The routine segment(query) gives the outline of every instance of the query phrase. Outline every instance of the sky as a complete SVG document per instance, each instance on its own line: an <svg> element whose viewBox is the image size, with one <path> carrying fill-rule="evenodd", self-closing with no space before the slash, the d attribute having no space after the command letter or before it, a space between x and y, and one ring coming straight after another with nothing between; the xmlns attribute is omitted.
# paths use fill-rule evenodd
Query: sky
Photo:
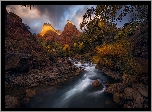
<svg viewBox="0 0 152 112"><path fill-rule="evenodd" d="M94 7L95 9L96 5L34 5L34 8L33 5L31 11L29 7L25 7L20 5L8 5L7 7L7 11L10 12L12 12L16 14L20 17L22 18L22 22L26 24L30 27L30 31L33 33L37 33L36 34L40 32L44 23L50 23L56 30L60 30L61 32L64 30L64 26L66 25L67 20L70 20L74 25L75 23L76 28L81 32L79 24L82 22L83 16L88 8ZM117 27L122 27L123 25L127 20L125 18L121 23L117 23Z"/></svg>

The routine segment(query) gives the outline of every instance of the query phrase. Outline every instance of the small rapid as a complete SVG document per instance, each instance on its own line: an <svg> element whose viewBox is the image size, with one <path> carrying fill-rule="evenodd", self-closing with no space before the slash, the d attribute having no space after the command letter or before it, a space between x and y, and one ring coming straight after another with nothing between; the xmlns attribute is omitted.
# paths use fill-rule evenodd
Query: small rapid
<svg viewBox="0 0 152 112"><path fill-rule="evenodd" d="M71 82L62 86L62 87L55 90L44 92L46 93L41 93L37 94L34 98L32 98L30 102L26 107L27 108L69 108L117 108L119 107L115 104L110 96L104 93L104 91L106 88L105 83L111 81L104 75L103 75L101 71L95 68L96 64L88 63L84 63L82 64L78 61L74 61L70 59L68 60L73 61L75 66L80 67L84 69L83 73L81 73L79 77L76 78ZM97 88L92 86L92 83L95 81L93 80L97 80L102 84L103 88Z"/></svg>

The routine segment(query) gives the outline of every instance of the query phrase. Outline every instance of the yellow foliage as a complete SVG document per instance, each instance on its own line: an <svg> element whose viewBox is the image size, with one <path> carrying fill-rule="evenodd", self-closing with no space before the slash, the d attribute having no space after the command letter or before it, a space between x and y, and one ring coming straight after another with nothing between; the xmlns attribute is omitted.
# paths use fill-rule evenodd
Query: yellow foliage
<svg viewBox="0 0 152 112"><path fill-rule="evenodd" d="M119 42L115 43L109 44L102 45L104 46L98 47L96 49L98 54L102 57L106 56L107 55L112 56L116 56L117 55L119 57L128 55L128 49L129 47L127 46L131 44L127 44L127 42L122 40L122 41L118 43ZM131 50L130 48L129 50Z"/></svg>
<svg viewBox="0 0 152 112"><path fill-rule="evenodd" d="M79 48L80 50L83 46L83 42L80 43L79 41Z"/></svg>
<svg viewBox="0 0 152 112"><path fill-rule="evenodd" d="M79 45L82 46L83 46L83 42L80 43L79 41Z"/></svg>
<svg viewBox="0 0 152 112"><path fill-rule="evenodd" d="M65 44L63 48L64 51L67 51L68 50L69 52L70 48L68 44Z"/></svg>
<svg viewBox="0 0 152 112"><path fill-rule="evenodd" d="M74 47L78 46L77 45L77 43L74 43Z"/></svg>
<svg viewBox="0 0 152 112"><path fill-rule="evenodd" d="M77 42L79 43L74 43L74 47L78 47L80 49L84 48L83 47L83 42Z"/></svg>
<svg viewBox="0 0 152 112"><path fill-rule="evenodd" d="M113 62L109 59L105 58L101 58L100 60L100 64L105 66L109 66L108 67L113 65Z"/></svg>
<svg viewBox="0 0 152 112"><path fill-rule="evenodd" d="M100 57L98 56L93 56L92 61L94 61L92 62L96 64L100 61Z"/></svg>
<svg viewBox="0 0 152 112"><path fill-rule="evenodd" d="M50 45L49 46L48 44L47 49L50 49Z"/></svg>
<svg viewBox="0 0 152 112"><path fill-rule="evenodd" d="M99 21L98 24L98 25L101 29L104 25L104 22L103 21Z"/></svg>

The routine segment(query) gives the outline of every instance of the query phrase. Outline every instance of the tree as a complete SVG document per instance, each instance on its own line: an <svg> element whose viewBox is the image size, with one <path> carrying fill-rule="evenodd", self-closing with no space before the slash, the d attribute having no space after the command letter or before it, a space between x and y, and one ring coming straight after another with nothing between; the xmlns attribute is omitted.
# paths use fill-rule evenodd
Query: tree
<svg viewBox="0 0 152 112"><path fill-rule="evenodd" d="M99 20L104 22L105 23L109 22L112 23L116 22L117 21L121 21L126 15L130 13L131 15L131 19L132 23L134 21L142 22L146 19L148 18L148 6L146 5L97 5L96 9L95 9L92 7L91 9L87 9L87 10L84 16L83 15L83 20L81 24L80 22L80 28L85 31L87 28L88 30L87 25L89 25L92 20L90 16L93 14L95 15L93 19L93 21L97 21L96 22ZM123 9L120 14L119 13L120 9L121 10Z"/></svg>
<svg viewBox="0 0 152 112"><path fill-rule="evenodd" d="M93 45L94 49L95 47L96 53L92 60L96 63L101 67L107 67L113 70L119 71L123 73L132 74L130 75L140 74L141 68L142 67L139 63L134 60L135 58L134 50L135 48L135 41L131 41L136 38L132 37L137 37L136 34L142 34L136 30L140 29L140 24L142 27L142 24L146 23L146 21L148 17L148 7L145 5L98 5L95 10L94 13L95 16L91 19L87 17L86 17L80 25L82 30L84 34L88 40L91 40L89 45ZM117 30L115 21L121 21L127 14L131 14L131 21L128 23L124 24L124 27L118 29ZM101 39L101 44L95 42L98 40ZM141 38L140 36L138 39ZM122 12L119 11L123 10L122 11Z"/></svg>
<svg viewBox="0 0 152 112"><path fill-rule="evenodd" d="M116 26L117 25L116 22L118 21L122 21L123 17L124 17L128 14L131 14L131 20L128 24L132 24L136 22L139 23L140 23L147 19L148 17L148 6L146 5L96 5L98 6L94 9L93 7L89 9L88 8L85 14L84 14L82 23L80 23L80 28L83 32L88 38L90 45L94 47L93 48L94 50L95 46L99 46L104 43L108 43L113 41L115 36L118 32L118 30ZM91 16L95 16L93 18L89 17ZM128 25L126 24L125 24L126 27ZM138 27L138 25L135 26ZM89 45L88 42L87 44Z"/></svg>

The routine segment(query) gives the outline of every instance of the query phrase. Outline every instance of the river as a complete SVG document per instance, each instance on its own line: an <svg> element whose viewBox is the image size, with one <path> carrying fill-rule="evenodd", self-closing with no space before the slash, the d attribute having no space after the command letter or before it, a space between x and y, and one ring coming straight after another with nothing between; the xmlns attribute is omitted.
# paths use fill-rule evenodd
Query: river
<svg viewBox="0 0 152 112"><path fill-rule="evenodd" d="M62 87L51 89L45 89L45 91L38 91L37 93L30 101L27 105L24 105L24 108L118 108L120 107L116 105L112 99L112 96L105 94L104 91L106 88L107 87L103 84L107 83L105 82L114 83L114 81L106 76L99 70L95 69L95 64L90 64L86 63L82 64L79 62L76 64L75 62L75 66L80 66L84 68L84 70L79 76L75 78L71 81L67 83L62 85ZM101 83L103 86L103 88L93 87L92 84L94 80L95 80L98 79Z"/></svg>

